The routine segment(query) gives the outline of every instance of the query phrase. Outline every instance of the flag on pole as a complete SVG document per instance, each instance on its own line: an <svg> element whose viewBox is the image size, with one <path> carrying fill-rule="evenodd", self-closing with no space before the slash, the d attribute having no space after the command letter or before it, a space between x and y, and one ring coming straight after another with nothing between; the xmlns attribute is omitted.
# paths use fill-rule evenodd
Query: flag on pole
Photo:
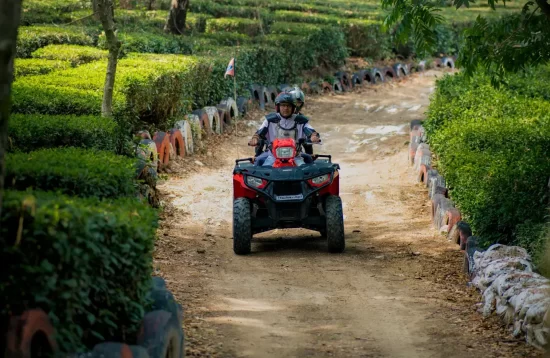
<svg viewBox="0 0 550 358"><path fill-rule="evenodd" d="M234 58L232 58L228 65L228 66L225 73L224 77L225 79L227 75L229 75L234 77L234 69L235 71L234 64Z"/></svg>

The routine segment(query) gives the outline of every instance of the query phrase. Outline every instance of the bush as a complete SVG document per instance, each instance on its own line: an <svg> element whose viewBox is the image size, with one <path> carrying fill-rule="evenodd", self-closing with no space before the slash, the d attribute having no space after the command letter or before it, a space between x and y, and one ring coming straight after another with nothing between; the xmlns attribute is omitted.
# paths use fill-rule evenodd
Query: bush
<svg viewBox="0 0 550 358"><path fill-rule="evenodd" d="M274 18L275 21L280 22L308 23L321 24L327 24L336 25L342 22L342 19L335 16L319 14L316 13L295 11L279 10L275 11Z"/></svg>
<svg viewBox="0 0 550 358"><path fill-rule="evenodd" d="M123 55L130 52L143 53L170 54L193 54L193 38L183 36L168 34L157 34L149 32L130 32L128 33L122 32L118 34L118 39L122 42L121 52ZM98 43L98 46L107 49L107 46L105 36L100 36Z"/></svg>
<svg viewBox="0 0 550 358"><path fill-rule="evenodd" d="M34 26L29 27L20 27L18 31L17 48L16 57L25 58L31 57L31 54L39 48L52 44L71 44L91 46L94 45L94 34L86 33L82 28L76 27Z"/></svg>
<svg viewBox="0 0 550 358"><path fill-rule="evenodd" d="M383 60L392 56L392 46L390 36L382 31L381 23L379 22L368 20L349 20L342 24L343 31L345 35L347 46L350 50L352 56L359 56L369 58L375 60Z"/></svg>
<svg viewBox="0 0 550 358"><path fill-rule="evenodd" d="M26 76L45 74L56 70L60 70L68 68L72 65L69 61L54 60L34 59L28 59L16 58L14 64L15 80L19 77Z"/></svg>
<svg viewBox="0 0 550 358"><path fill-rule="evenodd" d="M207 20L212 18L212 16L207 14L193 13L189 13L187 14L186 23L186 27L189 31L194 32L201 33L205 32Z"/></svg>
<svg viewBox="0 0 550 358"><path fill-rule="evenodd" d="M109 151L115 151L117 142L118 132L118 128L115 121L111 119L95 116L53 115L48 115L34 114L30 115L12 114L10 118L8 133L11 151L20 151L27 152L43 148L67 147L67 146L87 148L92 148Z"/></svg>
<svg viewBox="0 0 550 358"><path fill-rule="evenodd" d="M77 0L25 0L22 4L21 21L21 25L27 26L29 25L41 23L61 23L70 21L70 13L90 6L89 2Z"/></svg>
<svg viewBox="0 0 550 358"><path fill-rule="evenodd" d="M168 55L129 54L127 58L121 59L118 64L113 104L113 112L125 136L129 134L141 125L138 120L164 128L165 120L181 111L190 110L193 103L195 76L200 77L200 71L209 72L208 67L204 66L194 57ZM105 77L106 61L97 61L79 67L39 76L24 77L13 83L13 112L20 113L64 114L87 115L99 115L101 110L102 94Z"/></svg>
<svg viewBox="0 0 550 358"><path fill-rule="evenodd" d="M29 188L47 191L58 191L64 194L85 197L109 198L134 196L137 192L135 183L136 159L123 156L119 156L107 151L89 150L78 148L49 148L26 153L9 153L6 157L6 187L18 190L25 190Z"/></svg>
<svg viewBox="0 0 550 358"><path fill-rule="evenodd" d="M429 116L426 124L432 149L438 156L438 168L446 178L451 195L477 234L489 244L497 242L510 243L517 239L517 226L529 222L536 224L544 222L548 193L547 185L550 165L550 103L517 95L506 89L497 90L490 86L488 78L482 75L469 82L462 75L448 76L438 82L437 89L428 111Z"/></svg>
<svg viewBox="0 0 550 358"><path fill-rule="evenodd" d="M238 18L221 18L217 19L211 19L207 20L206 29L205 31L208 33L223 32L235 32L248 35L249 36L255 36L260 34L261 30L261 26L259 21L254 20L250 19Z"/></svg>
<svg viewBox="0 0 550 358"><path fill-rule="evenodd" d="M103 340L131 342L150 303L146 299L150 287L152 268L152 254L158 217L154 210L134 199L119 199L115 201L101 201L92 198L82 199L42 192L18 192L6 190L0 222L0 260L6 264L0 273L1 315L20 314L26 309L41 308L48 313L56 330L58 344L64 353L82 352Z"/></svg>
<svg viewBox="0 0 550 358"><path fill-rule="evenodd" d="M314 33L320 30L322 26L315 24L300 23L288 22L284 22L276 22L272 24L270 28L270 32L274 34L280 34L299 35L306 36L310 34Z"/></svg>
<svg viewBox="0 0 550 358"><path fill-rule="evenodd" d="M102 59L106 59L108 55L108 51L98 49L93 47L74 45L48 45L32 53L32 57L43 59L56 60L69 61L73 67L83 64Z"/></svg>

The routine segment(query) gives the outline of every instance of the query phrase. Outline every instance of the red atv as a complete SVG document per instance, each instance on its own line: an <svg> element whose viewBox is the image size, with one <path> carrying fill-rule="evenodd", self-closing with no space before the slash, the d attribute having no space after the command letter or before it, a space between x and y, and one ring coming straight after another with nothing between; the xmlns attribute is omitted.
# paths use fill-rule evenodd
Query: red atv
<svg viewBox="0 0 550 358"><path fill-rule="evenodd" d="M331 162L331 155L312 155L310 164L300 164L294 159L301 154L302 147L305 143L302 139L296 143L293 138L275 139L271 146L271 151L276 160L272 166L254 166L254 158L237 159L233 174L234 199L233 204L233 228L234 252L239 255L249 254L251 250L251 239L254 234L280 228L303 228L318 231L327 239L328 251L333 253L342 252L345 247L343 211L341 198L339 196L339 165Z"/></svg>

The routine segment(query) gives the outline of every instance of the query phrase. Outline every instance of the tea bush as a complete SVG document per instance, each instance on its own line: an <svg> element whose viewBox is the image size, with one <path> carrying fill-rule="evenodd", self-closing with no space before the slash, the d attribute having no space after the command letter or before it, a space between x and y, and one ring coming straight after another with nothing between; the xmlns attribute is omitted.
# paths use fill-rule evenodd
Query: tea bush
<svg viewBox="0 0 550 358"><path fill-rule="evenodd" d="M260 34L261 30L261 26L259 21L250 19L240 18L228 18L211 19L207 20L206 29L205 31L208 33L213 33L221 31L224 32L235 32L248 35L249 36L255 36Z"/></svg>
<svg viewBox="0 0 550 358"><path fill-rule="evenodd" d="M87 31L80 27L35 26L21 26L18 31L17 48L16 57L26 58L30 57L33 52L42 47L52 44L71 44L91 46L96 42L96 37L99 31L95 31L91 30Z"/></svg>
<svg viewBox="0 0 550 358"><path fill-rule="evenodd" d="M71 148L53 148L43 149L27 153L9 153L6 157L6 175L5 184L7 188L18 190L25 190L29 188L47 191L58 191L64 194L85 197L111 198L120 197L129 197L137 194L135 179L136 173L136 159L123 156L116 155L111 152L69 147Z"/></svg>
<svg viewBox="0 0 550 358"><path fill-rule="evenodd" d="M516 241L518 226L530 222L536 224L544 222L548 200L548 174L550 170L550 102L530 98L506 88L497 90L490 85L487 77L481 74L472 81L465 79L463 75L447 76L438 82L437 89L430 105L426 124L432 148L438 157L438 168L447 179L451 195L477 234L484 238L487 244L496 242L511 243Z"/></svg>
<svg viewBox="0 0 550 358"><path fill-rule="evenodd" d="M127 198L108 201L91 198L85 199L38 191L30 192L21 192L6 190L0 220L0 259L8 269L0 270L0 315L19 314L27 309L40 308L47 312L56 330L56 338L62 352L69 353L85 351L101 340L130 342L137 332L145 311L150 307L147 297L150 288L152 269L152 255L158 218L156 211L134 199Z"/></svg>
<svg viewBox="0 0 550 358"><path fill-rule="evenodd" d="M65 69L71 67L71 63L69 61L55 60L51 60L28 58L16 58L14 63L14 67L15 79L19 77L26 76L45 74L56 70L60 70Z"/></svg>
<svg viewBox="0 0 550 358"><path fill-rule="evenodd" d="M11 114L8 131L10 150L28 152L43 148L68 147L78 147L111 151L115 152L118 135L118 126L114 120L97 116L53 115L31 114Z"/></svg>
<svg viewBox="0 0 550 358"><path fill-rule="evenodd" d="M107 58L108 53L107 51L98 49L94 47L75 45L48 45L32 53L32 58L37 58L53 60L69 61L73 67L94 61Z"/></svg>

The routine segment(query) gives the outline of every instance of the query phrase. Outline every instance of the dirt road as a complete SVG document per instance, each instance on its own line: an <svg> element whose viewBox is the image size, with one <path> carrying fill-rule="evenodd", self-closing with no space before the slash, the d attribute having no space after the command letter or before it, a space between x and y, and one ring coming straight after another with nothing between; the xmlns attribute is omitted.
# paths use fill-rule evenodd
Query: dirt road
<svg viewBox="0 0 550 358"><path fill-rule="evenodd" d="M408 121L422 117L433 89L435 75L442 76L442 72L426 72L401 82L341 95L327 95L307 100L306 113L324 140L324 146L314 148L319 152L330 153L341 166L341 195L343 199L347 248L343 254L327 254L325 243L317 233L304 230L277 231L258 235L251 255L244 257L234 255L232 249L232 199L231 174L234 158L250 156L251 150L245 145L254 128L241 137L230 137L206 156L189 158L160 188L168 207L163 219L155 256L157 274L163 276L184 307L188 356L245 357L517 357L538 356L531 349L507 336L496 319L482 320L476 310L477 292L466 287L467 279L460 274L462 256L457 246L448 242L431 228L426 191L415 183L406 159Z"/></svg>

